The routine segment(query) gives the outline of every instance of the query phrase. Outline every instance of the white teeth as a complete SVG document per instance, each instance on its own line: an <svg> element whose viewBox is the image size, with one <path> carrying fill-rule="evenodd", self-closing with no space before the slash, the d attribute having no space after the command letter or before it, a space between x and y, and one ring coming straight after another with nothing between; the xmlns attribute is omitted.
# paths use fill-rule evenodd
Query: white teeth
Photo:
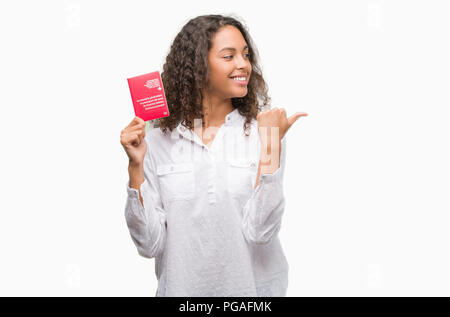
<svg viewBox="0 0 450 317"><path fill-rule="evenodd" d="M246 77L233 77L234 80L245 81L246 79Z"/></svg>

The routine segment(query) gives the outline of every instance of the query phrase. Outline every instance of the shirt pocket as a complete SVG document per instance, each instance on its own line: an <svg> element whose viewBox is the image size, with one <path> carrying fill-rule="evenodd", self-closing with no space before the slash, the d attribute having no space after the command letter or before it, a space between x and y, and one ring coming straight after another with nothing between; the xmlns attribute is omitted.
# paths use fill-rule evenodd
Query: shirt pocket
<svg viewBox="0 0 450 317"><path fill-rule="evenodd" d="M195 198L195 188L194 167L193 163L173 163L171 164L161 164L157 166L157 175L159 180L161 191L161 196L163 201L170 202L176 200L189 200Z"/></svg>
<svg viewBox="0 0 450 317"><path fill-rule="evenodd" d="M256 182L256 171L257 169L256 162L252 160L230 160L228 163L227 169L228 190L231 195L238 197L246 198L250 196L255 182Z"/></svg>

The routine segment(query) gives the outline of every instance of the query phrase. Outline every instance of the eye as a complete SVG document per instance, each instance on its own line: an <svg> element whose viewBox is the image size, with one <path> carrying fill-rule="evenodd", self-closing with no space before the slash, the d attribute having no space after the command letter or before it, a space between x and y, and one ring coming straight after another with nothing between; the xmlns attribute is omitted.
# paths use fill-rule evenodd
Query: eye
<svg viewBox="0 0 450 317"><path fill-rule="evenodd" d="M230 55L228 56L224 56L225 59L230 59L234 56ZM251 54L247 53L245 54L248 59L250 56L250 55Z"/></svg>

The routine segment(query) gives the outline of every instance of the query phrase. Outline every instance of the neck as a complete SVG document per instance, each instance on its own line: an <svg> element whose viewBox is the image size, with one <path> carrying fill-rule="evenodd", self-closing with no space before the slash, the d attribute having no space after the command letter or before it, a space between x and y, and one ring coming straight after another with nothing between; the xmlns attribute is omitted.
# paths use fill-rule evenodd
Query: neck
<svg viewBox="0 0 450 317"><path fill-rule="evenodd" d="M226 115L227 115L234 110L231 102L231 98L222 99L216 96L210 95L206 95L202 102L204 119L204 127L206 128L210 126L214 126L217 127L224 123Z"/></svg>

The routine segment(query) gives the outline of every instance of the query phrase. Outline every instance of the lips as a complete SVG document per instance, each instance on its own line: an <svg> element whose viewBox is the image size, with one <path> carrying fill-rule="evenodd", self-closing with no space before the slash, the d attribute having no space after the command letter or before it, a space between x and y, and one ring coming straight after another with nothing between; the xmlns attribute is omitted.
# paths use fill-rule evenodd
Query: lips
<svg viewBox="0 0 450 317"><path fill-rule="evenodd" d="M248 81L249 80L245 77L242 77L241 78L245 78L245 80L235 79L231 78L231 80L235 82L236 84L241 85L247 85ZM236 77L236 78L240 78L240 77Z"/></svg>
<svg viewBox="0 0 450 317"><path fill-rule="evenodd" d="M238 77L247 77L248 74L246 73L240 73L242 74L233 75L235 76L230 76L231 78Z"/></svg>
<svg viewBox="0 0 450 317"><path fill-rule="evenodd" d="M244 73L242 74L241 74L229 77L236 83L236 84L244 86L247 85L248 81L248 74Z"/></svg>

